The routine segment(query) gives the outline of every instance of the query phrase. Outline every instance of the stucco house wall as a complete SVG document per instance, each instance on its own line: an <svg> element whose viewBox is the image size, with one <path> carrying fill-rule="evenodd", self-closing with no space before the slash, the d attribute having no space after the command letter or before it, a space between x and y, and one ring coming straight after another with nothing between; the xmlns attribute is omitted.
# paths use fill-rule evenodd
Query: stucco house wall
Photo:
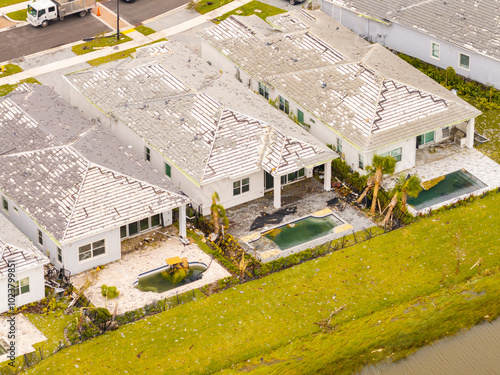
<svg viewBox="0 0 500 375"><path fill-rule="evenodd" d="M483 54L469 50L449 42L429 36L424 32L394 23L385 23L359 15L355 12L333 4L327 0L323 0L321 10L362 37L374 43L379 43L391 49L404 53L441 68L453 67L456 73L489 86L500 88L500 61ZM470 57L470 66L468 70L459 65L460 52ZM431 55L432 42L439 44L440 54L439 60Z"/></svg>
<svg viewBox="0 0 500 375"><path fill-rule="evenodd" d="M15 280L21 280L25 278L29 278L29 292L15 296L15 302L16 308L45 298L44 271L44 265L39 265L35 267L15 273ZM0 278L0 314L9 310L8 299L8 276Z"/></svg>

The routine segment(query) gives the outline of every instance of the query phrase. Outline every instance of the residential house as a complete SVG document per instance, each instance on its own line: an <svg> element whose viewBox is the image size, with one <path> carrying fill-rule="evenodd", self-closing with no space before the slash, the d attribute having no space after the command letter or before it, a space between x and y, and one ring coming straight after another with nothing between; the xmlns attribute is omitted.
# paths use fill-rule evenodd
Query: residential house
<svg viewBox="0 0 500 375"><path fill-rule="evenodd" d="M256 16L231 16L218 25L199 32L203 39L202 56L212 66L236 76L240 81L274 104L285 113L294 116L312 135L335 148L353 170L363 173L375 154L394 156L397 161L396 170L400 171L415 166L418 149L450 138L467 147L473 147L475 117L479 115L479 111L396 56L380 44L370 44L320 11L312 12L300 10L267 18L267 23Z"/></svg>
<svg viewBox="0 0 500 375"><path fill-rule="evenodd" d="M468 0L445 0L413 1L397 0L393 1L355 0L322 0L322 10L327 14L362 37L374 43L379 43L389 48L409 55L441 68L453 67L457 73L471 79L500 89L500 30L499 25L500 3L495 0L472 1Z"/></svg>
<svg viewBox="0 0 500 375"><path fill-rule="evenodd" d="M314 167L323 166L326 171L324 188L331 189L331 160L338 156L298 126L287 116L262 101L257 95L241 85L236 79L207 65L180 43L164 42L140 49L137 57L70 74L65 77L71 87L69 101L80 109L89 118L97 118L111 130L122 142L143 155L143 159L165 175L177 187L191 198L195 207L206 216L210 211L213 193L217 191L221 204L226 208L241 204L263 196L268 189L274 191L274 207L281 207L281 186L312 176Z"/></svg>
<svg viewBox="0 0 500 375"><path fill-rule="evenodd" d="M188 197L116 170L135 171L143 168L128 150L121 150L118 142L96 123L91 123L83 118L81 114L48 88L38 85L22 85L12 94L0 101L0 185L1 213L18 228L41 250L47 255L55 266L77 273L119 259L121 255L121 240L172 223L172 210L178 209L180 219L179 230L181 237L186 235L186 220L185 207L190 201ZM144 174L156 175L156 171L150 170ZM103 161L97 163L89 159Z"/></svg>
<svg viewBox="0 0 500 375"><path fill-rule="evenodd" d="M29 239L24 236L14 225L7 220L4 216L0 215L0 313L6 312L10 309L9 298L9 291L13 291L14 295L14 303L11 307L17 307L37 301L45 297L44 269L44 265L50 263L49 259L38 250Z"/></svg>

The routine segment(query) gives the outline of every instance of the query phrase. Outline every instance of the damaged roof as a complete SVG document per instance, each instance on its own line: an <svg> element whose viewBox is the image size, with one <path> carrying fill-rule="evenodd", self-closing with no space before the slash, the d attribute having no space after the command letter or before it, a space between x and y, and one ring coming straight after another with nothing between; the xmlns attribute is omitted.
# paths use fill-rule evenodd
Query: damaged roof
<svg viewBox="0 0 500 375"><path fill-rule="evenodd" d="M371 45L321 12L302 11L268 17L268 24L255 16L246 17L232 16L214 27L200 32L201 36L215 48L266 85L275 87L362 150L370 151L439 128L455 124L478 116L481 112L451 93L440 85L403 61L379 44ZM247 20L252 17L252 23L261 22L274 29L274 33L258 33L251 29Z"/></svg>
<svg viewBox="0 0 500 375"><path fill-rule="evenodd" d="M165 157L167 162L176 166L185 173L196 183L201 185L225 178L237 178L263 169L274 175L282 175L302 168L320 164L337 157L334 153L292 121L228 75L215 71L178 43L165 42L140 49L136 59L67 75L66 79L91 102L106 114L119 119Z"/></svg>
<svg viewBox="0 0 500 375"><path fill-rule="evenodd" d="M180 206L189 202L187 197L121 173L90 161L74 146L80 141L79 137L74 138L70 129L58 135L62 138L67 137L66 143L59 141L55 135L49 133L15 102L9 97L0 101L0 128L2 133L12 143L0 142L0 190L7 196L60 244L66 243L126 224ZM16 95L30 96L36 89L31 86L23 85L16 90ZM37 146L26 149L22 146L30 143L33 138L41 142ZM22 121L12 121L11 117L15 114Z"/></svg>
<svg viewBox="0 0 500 375"><path fill-rule="evenodd" d="M8 274L8 265L10 261L14 261L16 265L16 272L24 271L31 268L50 263L49 259L39 250L35 247L29 239L16 227L6 218L0 214L0 277L6 277Z"/></svg>
<svg viewBox="0 0 500 375"><path fill-rule="evenodd" d="M410 0L377 0L336 0L334 3L361 14L366 15L387 22L394 22L451 43L463 48L498 59L500 59L500 2L496 0Z"/></svg>

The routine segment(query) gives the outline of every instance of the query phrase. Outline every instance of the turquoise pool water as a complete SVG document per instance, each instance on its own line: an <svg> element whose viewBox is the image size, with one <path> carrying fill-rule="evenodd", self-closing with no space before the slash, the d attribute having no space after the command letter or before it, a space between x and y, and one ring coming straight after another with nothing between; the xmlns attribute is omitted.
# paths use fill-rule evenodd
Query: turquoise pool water
<svg viewBox="0 0 500 375"><path fill-rule="evenodd" d="M332 233L332 229L339 225L343 224L340 220L333 215L329 215L321 218L312 217L308 217L283 226L278 227L262 234L263 236L274 242L282 251L327 235Z"/></svg>
<svg viewBox="0 0 500 375"><path fill-rule="evenodd" d="M408 204L409 204L418 210L432 206L457 197L471 193L479 189L486 187L487 185L465 170L458 170L458 171L445 175L444 179L428 190L422 190L416 198L408 198Z"/></svg>

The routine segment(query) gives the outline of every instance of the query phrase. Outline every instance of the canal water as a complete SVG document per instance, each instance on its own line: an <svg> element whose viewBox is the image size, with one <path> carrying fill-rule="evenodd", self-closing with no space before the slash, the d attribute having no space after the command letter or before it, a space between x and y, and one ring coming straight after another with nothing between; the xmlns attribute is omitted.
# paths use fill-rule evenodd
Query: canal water
<svg viewBox="0 0 500 375"><path fill-rule="evenodd" d="M483 323L470 329L466 332L439 341L434 344L421 349L406 359L393 363L365 367L359 375L496 375L500 374L500 318L490 323Z"/></svg>

